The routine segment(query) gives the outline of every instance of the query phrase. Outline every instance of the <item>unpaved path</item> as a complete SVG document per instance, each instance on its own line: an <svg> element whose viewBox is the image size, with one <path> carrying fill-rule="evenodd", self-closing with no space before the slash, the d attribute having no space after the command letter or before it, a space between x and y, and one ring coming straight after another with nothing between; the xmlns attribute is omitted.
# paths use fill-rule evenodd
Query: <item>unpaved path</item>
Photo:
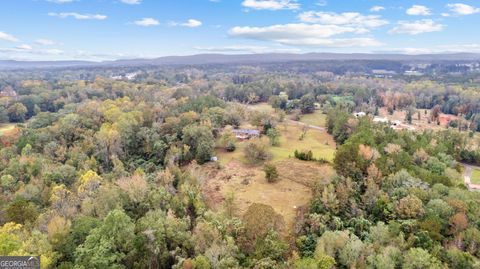
<svg viewBox="0 0 480 269"><path fill-rule="evenodd" d="M480 191L480 185L478 184L472 184L471 181L472 170L477 167L465 164L463 164L465 169L464 170L464 183L470 191Z"/></svg>
<svg viewBox="0 0 480 269"><path fill-rule="evenodd" d="M312 125L307 124L299 121L289 120L288 121L289 123L294 124L305 126L306 126L311 129L314 129L320 131L325 131L325 128L323 127Z"/></svg>

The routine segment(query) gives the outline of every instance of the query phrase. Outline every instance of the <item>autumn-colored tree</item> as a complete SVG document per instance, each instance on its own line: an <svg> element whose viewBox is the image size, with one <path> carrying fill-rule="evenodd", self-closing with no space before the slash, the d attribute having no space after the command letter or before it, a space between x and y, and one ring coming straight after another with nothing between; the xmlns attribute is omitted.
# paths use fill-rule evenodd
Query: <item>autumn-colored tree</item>
<svg viewBox="0 0 480 269"><path fill-rule="evenodd" d="M397 205L395 209L397 213L400 217L405 219L414 218L421 216L424 214L425 210L424 210L422 201L420 199L413 195L409 195L399 200Z"/></svg>
<svg viewBox="0 0 480 269"><path fill-rule="evenodd" d="M450 233L456 235L461 232L465 230L468 226L468 217L464 214L466 213L456 213L456 214L452 216L449 220L450 228Z"/></svg>

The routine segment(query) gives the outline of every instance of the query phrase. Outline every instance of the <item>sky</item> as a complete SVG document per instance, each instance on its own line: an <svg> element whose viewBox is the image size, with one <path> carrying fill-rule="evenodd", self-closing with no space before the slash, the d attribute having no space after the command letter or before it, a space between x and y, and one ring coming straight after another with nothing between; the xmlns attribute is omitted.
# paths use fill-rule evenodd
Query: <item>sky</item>
<svg viewBox="0 0 480 269"><path fill-rule="evenodd" d="M136 58L152 58L164 56L210 53L238 54L251 53L297 53L320 52L355 53L402 53L411 54L453 52L480 52L480 0L250 0L0 0L0 60L90 60L97 61Z"/></svg>

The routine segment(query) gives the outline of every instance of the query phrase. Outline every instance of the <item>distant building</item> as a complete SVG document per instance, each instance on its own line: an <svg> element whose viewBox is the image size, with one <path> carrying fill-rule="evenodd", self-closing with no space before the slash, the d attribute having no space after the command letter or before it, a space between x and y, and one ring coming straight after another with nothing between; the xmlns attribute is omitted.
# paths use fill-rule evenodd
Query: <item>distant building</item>
<svg viewBox="0 0 480 269"><path fill-rule="evenodd" d="M364 112L355 112L354 115L356 118L365 117L367 114Z"/></svg>
<svg viewBox="0 0 480 269"><path fill-rule="evenodd" d="M372 72L373 76L377 78L381 78L392 77L397 74L395 71L382 69L373 69Z"/></svg>
<svg viewBox="0 0 480 269"><path fill-rule="evenodd" d="M232 131L237 139L245 140L247 139L256 138L260 137L260 132L259 130L245 129L235 129Z"/></svg>
<svg viewBox="0 0 480 269"><path fill-rule="evenodd" d="M378 123L388 123L390 124L389 127L395 130L407 130L414 131L415 129L415 127L411 125L405 124L398 120L394 120L392 121L386 118L375 116L373 120L373 122Z"/></svg>
<svg viewBox="0 0 480 269"><path fill-rule="evenodd" d="M129 73L123 74L111 76L112 79L119 80L125 80L123 79L130 80L134 80L137 76L140 73L136 72L133 72Z"/></svg>
<svg viewBox="0 0 480 269"><path fill-rule="evenodd" d="M423 76L423 73L419 71L413 70L409 70L405 71L404 75L409 76Z"/></svg>

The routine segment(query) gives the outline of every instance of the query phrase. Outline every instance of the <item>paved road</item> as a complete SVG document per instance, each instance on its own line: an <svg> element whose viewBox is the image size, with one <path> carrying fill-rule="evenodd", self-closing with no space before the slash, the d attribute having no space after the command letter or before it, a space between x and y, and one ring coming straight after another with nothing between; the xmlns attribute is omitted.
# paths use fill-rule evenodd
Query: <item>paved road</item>
<svg viewBox="0 0 480 269"><path fill-rule="evenodd" d="M307 124L299 121L289 120L288 121L289 123L305 126L306 126L311 129L314 129L320 131L325 131L325 128L323 127L312 125Z"/></svg>

